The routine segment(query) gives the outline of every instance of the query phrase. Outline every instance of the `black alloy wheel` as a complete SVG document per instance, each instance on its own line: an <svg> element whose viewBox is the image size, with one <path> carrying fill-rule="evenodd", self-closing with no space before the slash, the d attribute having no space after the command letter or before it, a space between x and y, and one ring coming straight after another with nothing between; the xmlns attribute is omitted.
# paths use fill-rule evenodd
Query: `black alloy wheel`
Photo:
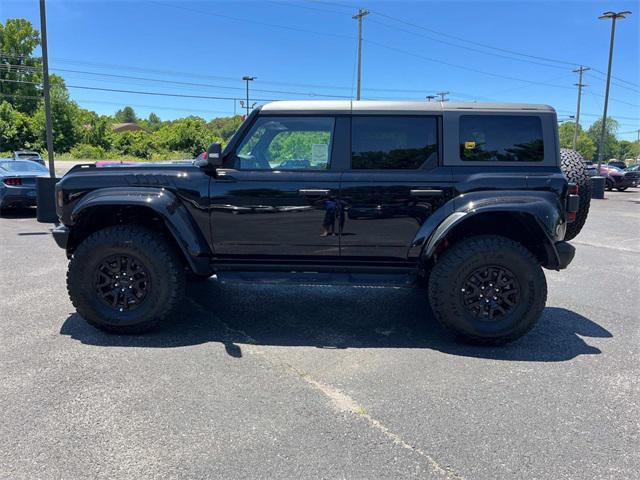
<svg viewBox="0 0 640 480"><path fill-rule="evenodd" d="M120 312L133 310L140 306L146 299L151 289L151 278L147 269L140 260L130 255L121 254L108 256L100 262L95 270L94 286L100 299L110 307Z"/></svg>
<svg viewBox="0 0 640 480"><path fill-rule="evenodd" d="M509 315L520 301L520 287L516 276L508 268L496 265L478 268L466 278L461 289L462 302L469 313L479 320L484 321L497 321Z"/></svg>

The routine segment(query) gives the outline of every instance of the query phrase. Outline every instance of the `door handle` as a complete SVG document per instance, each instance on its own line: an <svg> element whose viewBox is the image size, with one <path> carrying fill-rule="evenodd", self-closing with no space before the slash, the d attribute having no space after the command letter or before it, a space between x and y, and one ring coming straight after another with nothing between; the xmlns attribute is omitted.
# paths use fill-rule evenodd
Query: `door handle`
<svg viewBox="0 0 640 480"><path fill-rule="evenodd" d="M440 195L444 192L440 189L411 189L410 191L410 195L413 196L419 197L436 196Z"/></svg>
<svg viewBox="0 0 640 480"><path fill-rule="evenodd" d="M297 191L300 195L307 196L311 196L316 197L323 196L327 195L330 191L329 189L301 189Z"/></svg>

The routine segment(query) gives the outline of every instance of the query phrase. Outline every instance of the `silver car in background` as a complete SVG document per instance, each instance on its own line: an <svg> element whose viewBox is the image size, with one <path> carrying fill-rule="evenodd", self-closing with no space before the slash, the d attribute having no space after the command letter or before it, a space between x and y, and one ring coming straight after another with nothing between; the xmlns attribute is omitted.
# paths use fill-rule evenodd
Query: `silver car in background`
<svg viewBox="0 0 640 480"><path fill-rule="evenodd" d="M39 163L33 161L27 160L0 159L0 210L16 206L36 206L36 178L42 176L48 176L48 169Z"/></svg>

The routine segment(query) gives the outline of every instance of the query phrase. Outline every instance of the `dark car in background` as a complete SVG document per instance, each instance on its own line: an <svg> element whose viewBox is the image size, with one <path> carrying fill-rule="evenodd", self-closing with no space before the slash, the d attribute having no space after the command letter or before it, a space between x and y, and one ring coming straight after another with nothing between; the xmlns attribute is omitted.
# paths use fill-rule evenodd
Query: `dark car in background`
<svg viewBox="0 0 640 480"><path fill-rule="evenodd" d="M615 160L611 160L607 163L607 167L608 166L616 167L623 170L626 169L627 166L625 162L621 160L617 160L613 159Z"/></svg>
<svg viewBox="0 0 640 480"><path fill-rule="evenodd" d="M45 166L45 162L38 151L32 151L20 150L13 152L13 160L19 161L22 160L26 160L36 162L44 166Z"/></svg>
<svg viewBox="0 0 640 480"><path fill-rule="evenodd" d="M22 160L0 159L0 210L17 206L36 206L36 178L42 176L47 176L49 172L46 167L38 163L27 160Z"/></svg>
<svg viewBox="0 0 640 480"><path fill-rule="evenodd" d="M635 172L626 172L623 170L614 166L608 165L601 165L600 174L606 178L606 189L609 190L617 189L619 191L624 191L630 187L637 187L639 180Z"/></svg>

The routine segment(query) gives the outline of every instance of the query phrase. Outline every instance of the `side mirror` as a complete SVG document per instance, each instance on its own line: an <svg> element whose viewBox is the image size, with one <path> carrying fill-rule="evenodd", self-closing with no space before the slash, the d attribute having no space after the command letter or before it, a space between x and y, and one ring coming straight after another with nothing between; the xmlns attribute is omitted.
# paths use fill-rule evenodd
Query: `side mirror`
<svg viewBox="0 0 640 480"><path fill-rule="evenodd" d="M216 142L211 143L207 149L206 156L206 164L211 167L217 167L222 166L223 162L222 153L222 147L220 143Z"/></svg>

